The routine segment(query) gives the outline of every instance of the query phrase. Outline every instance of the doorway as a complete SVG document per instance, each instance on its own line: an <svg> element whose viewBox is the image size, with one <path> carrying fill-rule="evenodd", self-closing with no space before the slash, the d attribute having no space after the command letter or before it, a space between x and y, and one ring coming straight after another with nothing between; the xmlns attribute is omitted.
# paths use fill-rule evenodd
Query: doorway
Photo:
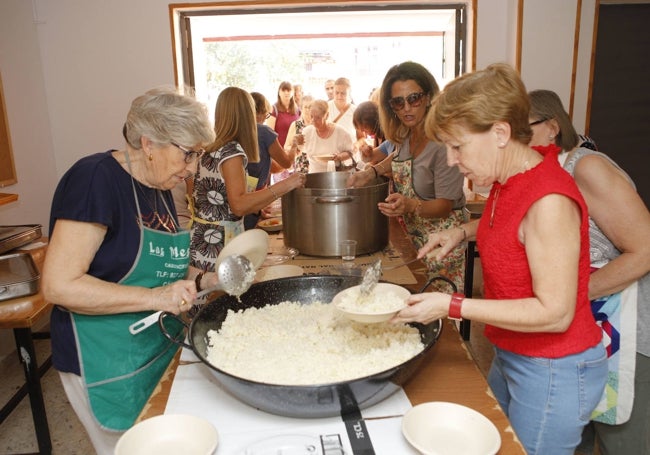
<svg viewBox="0 0 650 455"><path fill-rule="evenodd" d="M315 3L299 7L260 4L252 8L224 7L200 10L178 8L178 51L176 57L179 82L192 86L198 98L212 108L220 91L227 86L234 85L249 91L260 91L270 100L275 100L278 84L284 80L303 85L303 92L316 98L325 98L324 86L325 80L346 77L352 82L352 98L355 103L367 100L372 90L379 87L389 67L406 60L414 60L428 68L441 86L464 72L466 65L466 7L465 3L443 4L433 0L416 4L367 2L352 4Z"/></svg>

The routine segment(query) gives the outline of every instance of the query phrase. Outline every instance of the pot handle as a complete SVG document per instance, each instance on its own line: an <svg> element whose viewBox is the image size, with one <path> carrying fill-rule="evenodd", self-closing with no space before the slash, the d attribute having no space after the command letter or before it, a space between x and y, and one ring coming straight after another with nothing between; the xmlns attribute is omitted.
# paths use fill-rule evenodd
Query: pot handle
<svg viewBox="0 0 650 455"><path fill-rule="evenodd" d="M169 316L175 319L189 329L188 323L175 314L168 312L162 312L159 317L158 322L159 327L163 335L168 339L176 344L191 350L193 347L183 341L175 338L170 334L167 331L164 324L164 319Z"/></svg>
<svg viewBox="0 0 650 455"><path fill-rule="evenodd" d="M452 287L454 293L457 292L457 287L453 281L448 278L443 276L437 275L429 279L421 289L418 293L423 293L434 281L439 280L445 281L447 283Z"/></svg>
<svg viewBox="0 0 650 455"><path fill-rule="evenodd" d="M330 196L332 197L316 197L315 200L316 203L327 204L348 203L353 201L355 199L351 196L344 196L340 197L334 196Z"/></svg>

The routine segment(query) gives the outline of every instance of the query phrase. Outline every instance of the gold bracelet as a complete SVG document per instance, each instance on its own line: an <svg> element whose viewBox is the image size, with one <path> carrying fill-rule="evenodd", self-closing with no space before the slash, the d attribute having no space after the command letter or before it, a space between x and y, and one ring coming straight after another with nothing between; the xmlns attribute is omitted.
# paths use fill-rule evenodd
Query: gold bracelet
<svg viewBox="0 0 650 455"><path fill-rule="evenodd" d="M272 194L274 199L275 200L279 198L281 196L278 196L278 195L270 185L268 188Z"/></svg>
<svg viewBox="0 0 650 455"><path fill-rule="evenodd" d="M415 206L414 212L417 216L421 216L420 212L422 205L422 200L418 199L416 203L416 208Z"/></svg>

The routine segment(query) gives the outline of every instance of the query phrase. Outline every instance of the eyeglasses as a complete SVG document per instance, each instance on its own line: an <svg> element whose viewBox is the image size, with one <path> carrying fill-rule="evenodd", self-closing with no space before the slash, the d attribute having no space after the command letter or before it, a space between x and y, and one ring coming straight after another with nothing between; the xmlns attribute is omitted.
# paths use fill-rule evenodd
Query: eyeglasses
<svg viewBox="0 0 650 455"><path fill-rule="evenodd" d="M533 121L529 123L529 126L532 126L540 124L546 121L548 119L538 119L540 120Z"/></svg>
<svg viewBox="0 0 650 455"><path fill-rule="evenodd" d="M406 98L399 96L401 97L394 97L388 100L388 102L393 111L398 111L404 109L406 102L412 107L417 108L422 104L424 96L427 95L423 92L416 92L409 94Z"/></svg>
<svg viewBox="0 0 650 455"><path fill-rule="evenodd" d="M184 160L186 163L190 163L194 161L205 153L205 149L201 149L198 151L187 149L173 142L171 142L172 145L176 147L184 153Z"/></svg>

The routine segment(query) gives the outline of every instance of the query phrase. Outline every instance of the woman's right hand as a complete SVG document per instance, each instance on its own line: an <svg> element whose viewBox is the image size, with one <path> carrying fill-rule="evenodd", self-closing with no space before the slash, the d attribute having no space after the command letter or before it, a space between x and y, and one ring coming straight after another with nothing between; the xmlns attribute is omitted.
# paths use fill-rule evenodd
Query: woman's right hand
<svg viewBox="0 0 650 455"><path fill-rule="evenodd" d="M371 162L373 157L373 147L364 142L359 146L359 150L362 156L363 161L366 162Z"/></svg>
<svg viewBox="0 0 650 455"><path fill-rule="evenodd" d="M162 286L151 289L151 295L149 309L153 311L166 311L177 315L190 309L196 297L196 286L194 280L178 280L178 281Z"/></svg>
<svg viewBox="0 0 650 455"><path fill-rule="evenodd" d="M282 181L287 183L289 188L285 191L281 193L286 193L295 189L304 187L306 180L306 174L298 172L295 172L286 179Z"/></svg>
<svg viewBox="0 0 650 455"><path fill-rule="evenodd" d="M363 171L351 173L346 182L346 188L356 188L366 186L375 178L375 172L370 165L363 170Z"/></svg>

